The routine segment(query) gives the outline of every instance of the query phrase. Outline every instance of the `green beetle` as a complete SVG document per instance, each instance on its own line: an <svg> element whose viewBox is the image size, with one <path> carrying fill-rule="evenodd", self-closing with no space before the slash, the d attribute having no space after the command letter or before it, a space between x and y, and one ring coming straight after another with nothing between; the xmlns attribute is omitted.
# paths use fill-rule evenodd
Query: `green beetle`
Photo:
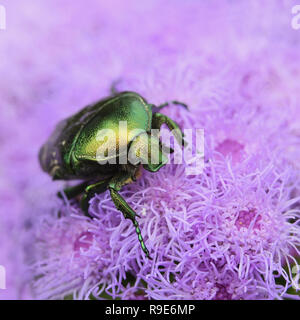
<svg viewBox="0 0 300 320"><path fill-rule="evenodd" d="M58 123L53 133L40 150L39 159L42 169L49 174L55 180L63 180L80 179L85 181L77 186L66 188L64 192L67 198L71 199L83 193L81 200L81 208L88 216L89 201L97 193L101 193L108 189L116 208L122 212L124 217L132 221L142 248L147 257L150 258L148 250L144 242L136 217L138 216L119 193L120 189L125 185L133 182L138 178L142 167L149 171L154 172L158 171L168 160L163 151L163 146L157 134L151 134L151 129L159 129L164 123L173 132L177 141L183 143L183 133L175 122L158 111L168 105L168 102L157 107L149 103L137 93L128 91L115 94L86 107L72 116ZM149 151L154 146L159 146L156 150L156 161L152 161L153 157L149 157L149 152L140 152L145 150ZM105 152L99 154L99 149L103 149L104 141L109 144ZM128 163L127 158L133 154L136 162ZM170 103L181 105L187 108L186 104L176 101ZM110 143L110 136L116 138L115 145ZM120 122L126 123L125 132L120 126ZM108 132L108 138L103 137L103 133ZM59 197L63 195L58 192Z"/></svg>

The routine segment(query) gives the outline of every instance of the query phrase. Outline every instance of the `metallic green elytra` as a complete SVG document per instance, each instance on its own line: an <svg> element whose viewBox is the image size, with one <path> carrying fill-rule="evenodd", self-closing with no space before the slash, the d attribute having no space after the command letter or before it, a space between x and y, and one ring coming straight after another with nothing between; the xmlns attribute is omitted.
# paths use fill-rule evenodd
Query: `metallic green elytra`
<svg viewBox="0 0 300 320"><path fill-rule="evenodd" d="M81 200L81 208L88 217L89 201L95 194L109 190L113 201L117 209L123 213L124 217L132 221L142 248L147 257L150 258L149 252L145 245L136 217L137 215L119 193L122 187L136 180L140 175L142 167L151 172L157 172L168 160L162 149L162 145L157 134L151 134L152 129L159 129L164 124L175 133L175 138L179 143L183 144L182 133L178 125L172 120L158 111L169 104L165 103L157 107L148 103L143 97L134 92L121 92L108 97L86 107L72 116L58 123L53 133L40 150L39 159L42 169L49 174L55 180L66 180L79 179L84 181L76 186L67 188L63 191L69 200L83 193ZM157 162L149 154L154 149ZM187 107L183 103L176 101L170 102ZM127 161L132 155L136 161ZM63 195L58 192L59 197Z"/></svg>

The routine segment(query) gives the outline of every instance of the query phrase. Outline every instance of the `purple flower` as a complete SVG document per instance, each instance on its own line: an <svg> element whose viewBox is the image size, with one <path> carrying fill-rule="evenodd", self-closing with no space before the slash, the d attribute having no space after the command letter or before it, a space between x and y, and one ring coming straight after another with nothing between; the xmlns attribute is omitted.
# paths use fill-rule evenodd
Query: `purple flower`
<svg viewBox="0 0 300 320"><path fill-rule="evenodd" d="M58 216L46 217L39 222L37 232L35 236L37 261L32 265L32 269L36 278L33 285L33 289L37 297L41 299L54 298L64 298L65 296L78 291L78 297L82 297L79 291L84 291L97 282L99 285L111 278L111 272L114 274L111 257L111 248L109 242L109 233L103 228L95 223L93 224L87 218L77 215L79 214L59 217ZM63 209L57 213L60 215L64 212Z"/></svg>
<svg viewBox="0 0 300 320"><path fill-rule="evenodd" d="M284 297L288 288L292 285L292 274L285 273L284 266L296 263L292 253L298 252L299 240L299 225L289 222L300 212L291 208L300 198L291 200L290 195L294 186L291 179L291 171L280 172L271 165L251 174L242 174L230 166L230 162L208 163L203 175L191 177L185 175L183 166L168 166L160 170L158 174L145 173L140 181L127 187L122 193L137 212L142 216L140 220L141 229L154 262L147 260L141 250L130 221L125 220L115 208L107 194L96 196L91 203L91 212L95 218L92 222L77 215L54 220L55 224L51 232L44 230L41 234L41 239L49 246L41 251L54 258L38 259L39 264L34 267L42 277L36 283L42 290L40 297L48 291L46 284L50 282L55 289L49 297L57 297L57 287L63 289L59 294L72 292L78 297L99 296L103 290L114 298L118 297L127 298L182 299L279 299ZM285 277L286 286L277 285L275 275ZM134 279L133 283L124 287L124 282L129 272ZM78 281L70 289L70 276ZM140 280L144 280L147 286L143 286ZM66 282L66 289L61 282ZM67 237L70 231L72 238Z"/></svg>

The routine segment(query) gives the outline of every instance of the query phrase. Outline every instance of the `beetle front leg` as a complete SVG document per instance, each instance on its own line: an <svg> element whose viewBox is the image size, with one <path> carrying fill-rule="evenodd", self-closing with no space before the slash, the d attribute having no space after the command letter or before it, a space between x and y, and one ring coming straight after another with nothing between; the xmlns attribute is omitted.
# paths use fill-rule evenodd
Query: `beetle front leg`
<svg viewBox="0 0 300 320"><path fill-rule="evenodd" d="M160 113L157 113L153 114L152 124L152 128L161 130L160 129L163 124L166 124L170 131L171 130L173 132L174 136L179 144L180 145L185 145L186 142L185 141L183 138L184 135L179 126L177 123L165 115L164 115Z"/></svg>
<svg viewBox="0 0 300 320"><path fill-rule="evenodd" d="M130 219L132 222L135 228L135 230L138 236L139 241L143 251L150 260L152 260L149 254L149 252L144 242L139 225L136 219L136 216L140 217L136 214L136 213L128 204L122 196L118 192L121 188L121 184L125 185L130 178L127 173L122 174L124 175L120 174L113 178L109 184L109 189L111 197L117 209L122 212L125 218L126 219ZM121 181L119 180L121 177ZM122 184L122 180L124 181Z"/></svg>
<svg viewBox="0 0 300 320"><path fill-rule="evenodd" d="M85 214L87 216L91 217L88 212L89 206L89 201L98 193L102 193L107 190L107 188L109 180L108 179L106 180L102 180L94 184L89 185L85 188L83 197L82 197L80 205L81 205L81 208Z"/></svg>
<svg viewBox="0 0 300 320"><path fill-rule="evenodd" d="M130 207L124 199L117 191L112 188L109 188L111 196L112 199L117 209L121 211L126 219L130 219L132 222L135 228L136 232L138 236L138 239L142 248L143 252L146 254L147 258L151 259L149 252L144 242L139 225L135 217L137 216L137 215L134 210Z"/></svg>

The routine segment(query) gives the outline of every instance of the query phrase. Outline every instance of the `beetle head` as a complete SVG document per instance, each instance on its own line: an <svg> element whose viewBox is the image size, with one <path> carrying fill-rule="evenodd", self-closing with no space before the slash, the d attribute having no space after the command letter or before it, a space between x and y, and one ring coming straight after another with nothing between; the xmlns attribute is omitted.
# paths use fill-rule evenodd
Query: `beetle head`
<svg viewBox="0 0 300 320"><path fill-rule="evenodd" d="M39 152L39 161L43 171L47 172L51 177L55 180L60 178L60 169L61 167L59 163L58 158L57 151L53 148L50 147L48 143L45 143L41 148Z"/></svg>

